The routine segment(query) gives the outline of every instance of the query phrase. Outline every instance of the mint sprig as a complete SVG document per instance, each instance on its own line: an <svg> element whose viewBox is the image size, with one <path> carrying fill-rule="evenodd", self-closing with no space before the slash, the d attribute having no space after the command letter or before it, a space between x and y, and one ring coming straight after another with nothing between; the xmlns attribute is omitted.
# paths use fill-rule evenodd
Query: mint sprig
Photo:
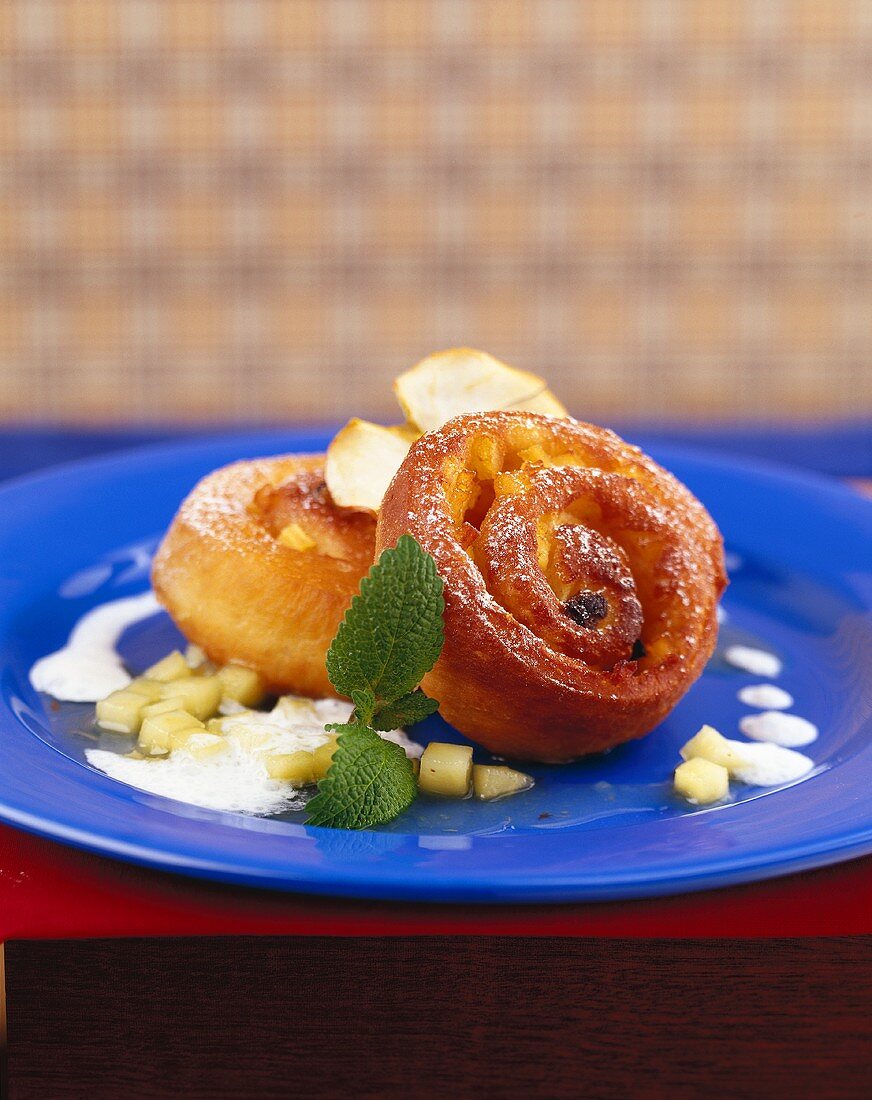
<svg viewBox="0 0 872 1100"><path fill-rule="evenodd" d="M410 762L401 747L380 737L376 731L361 723L353 722L339 727L340 735L328 775L319 783L318 793L309 803L309 823L334 828L359 829L389 821L404 811L416 798L417 784Z"/></svg>
<svg viewBox="0 0 872 1100"><path fill-rule="evenodd" d="M331 682L339 693L353 699L359 721L369 725L377 712L413 691L436 662L444 641L442 614L444 609L443 586L434 561L410 535L402 535L393 549L386 549L361 583L359 594L354 597L327 655L327 671Z"/></svg>
<svg viewBox="0 0 872 1100"><path fill-rule="evenodd" d="M371 724L376 730L389 731L414 724L421 721L436 711L439 705L437 701L427 696L420 688L413 692L403 696L394 702L383 706L375 715Z"/></svg>
<svg viewBox="0 0 872 1100"><path fill-rule="evenodd" d="M348 723L336 728L340 734L329 772L318 784L318 794L308 803L309 824L356 830L391 820L409 806L418 792L411 764L400 747L382 739L377 733L416 723L435 711L438 704L417 687L438 659L444 640L442 616L444 610L443 585L434 561L410 535L402 535L394 548L386 549L364 579L334 639L327 656L327 673L337 692L352 699L355 709Z"/></svg>

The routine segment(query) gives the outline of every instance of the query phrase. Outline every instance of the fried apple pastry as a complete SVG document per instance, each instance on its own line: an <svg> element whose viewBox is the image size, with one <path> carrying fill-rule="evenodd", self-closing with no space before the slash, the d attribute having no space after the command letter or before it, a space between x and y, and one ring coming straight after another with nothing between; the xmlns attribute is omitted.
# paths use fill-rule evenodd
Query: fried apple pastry
<svg viewBox="0 0 872 1100"><path fill-rule="evenodd" d="M433 556L445 584L445 645L438 663L422 683L447 721L494 753L559 763L645 735L672 710L701 672L717 641L717 601L726 583L721 535L703 506L676 478L610 431L573 420L519 412L460 415L414 443L385 495L378 523L377 553L408 532Z"/></svg>
<svg viewBox="0 0 872 1100"><path fill-rule="evenodd" d="M323 456L288 456L234 463L205 477L184 501L155 557L152 576L155 592L184 635L217 664L239 663L257 672L271 691L317 696L334 695L325 668L326 653L353 595L374 558L375 518L365 513L336 506L324 483Z"/></svg>

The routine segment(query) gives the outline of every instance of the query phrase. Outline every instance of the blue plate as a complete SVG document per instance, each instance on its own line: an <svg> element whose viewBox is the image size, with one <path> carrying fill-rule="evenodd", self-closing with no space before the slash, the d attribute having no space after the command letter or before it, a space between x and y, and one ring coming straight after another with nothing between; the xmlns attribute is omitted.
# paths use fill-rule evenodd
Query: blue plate
<svg viewBox="0 0 872 1100"><path fill-rule="evenodd" d="M716 656L685 700L651 736L599 758L564 767L536 766L536 788L503 803L419 801L388 828L356 833L308 828L300 815L266 820L204 810L135 790L91 769L85 761L89 707L53 708L30 688L27 672L34 660L63 644L73 623L91 606L145 589L151 553L184 494L207 471L234 459L280 450L320 450L326 440L315 434L269 434L154 448L68 466L0 489L0 648L0 819L80 847L163 869L264 887L342 895L430 900L527 901L629 898L724 886L832 863L872 851L872 612L872 505L833 483L747 462L658 447L653 452L702 498L724 531L733 566L721 644L755 641L783 657L781 684L796 697L796 710L819 725L822 737L807 750L817 763L812 775L780 790L736 787L732 803L702 810L680 803L669 791L679 746L705 722L733 735L744 712L736 691L754 678L730 668ZM132 668L140 669L177 641L169 620L160 614L128 631L121 646ZM422 738L461 739L436 717L420 728Z"/></svg>

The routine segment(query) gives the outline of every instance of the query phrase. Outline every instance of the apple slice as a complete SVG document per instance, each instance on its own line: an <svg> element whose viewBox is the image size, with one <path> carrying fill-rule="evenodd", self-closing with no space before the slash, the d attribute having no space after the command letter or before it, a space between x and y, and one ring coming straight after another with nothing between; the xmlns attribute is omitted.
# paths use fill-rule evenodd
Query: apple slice
<svg viewBox="0 0 872 1100"><path fill-rule="evenodd" d="M349 421L332 440L326 452L325 477L328 490L337 505L377 514L384 494L412 444L420 433L406 425L386 427L355 418Z"/></svg>
<svg viewBox="0 0 872 1100"><path fill-rule="evenodd" d="M437 428L454 416L466 413L509 409L542 413L559 417L569 416L567 410L548 389L545 381L538 376L510 367L482 350L458 348L431 354L394 381L394 391L408 420L423 432Z"/></svg>

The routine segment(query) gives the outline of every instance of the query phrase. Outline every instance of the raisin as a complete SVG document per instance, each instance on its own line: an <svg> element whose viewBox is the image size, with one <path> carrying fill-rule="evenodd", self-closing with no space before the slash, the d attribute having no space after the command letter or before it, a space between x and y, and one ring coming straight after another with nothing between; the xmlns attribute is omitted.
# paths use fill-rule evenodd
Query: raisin
<svg viewBox="0 0 872 1100"><path fill-rule="evenodd" d="M601 593L588 590L584 590L564 603L563 607L564 613L578 625L585 628L593 627L607 615L608 605L605 598Z"/></svg>

